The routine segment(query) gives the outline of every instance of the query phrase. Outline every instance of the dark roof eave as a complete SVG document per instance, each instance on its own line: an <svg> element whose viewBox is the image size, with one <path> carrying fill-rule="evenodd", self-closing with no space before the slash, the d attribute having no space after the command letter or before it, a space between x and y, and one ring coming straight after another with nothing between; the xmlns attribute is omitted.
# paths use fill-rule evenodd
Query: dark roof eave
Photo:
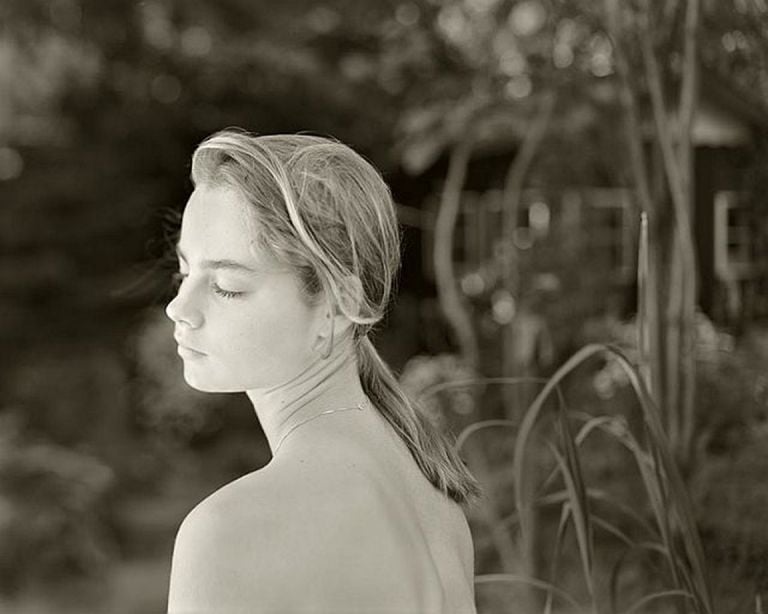
<svg viewBox="0 0 768 614"><path fill-rule="evenodd" d="M747 92L742 88L718 75L713 71L702 68L700 72L700 83L699 90L702 95L706 94L708 100L741 118L757 129L768 132L768 109L763 102L755 97L751 92Z"/></svg>

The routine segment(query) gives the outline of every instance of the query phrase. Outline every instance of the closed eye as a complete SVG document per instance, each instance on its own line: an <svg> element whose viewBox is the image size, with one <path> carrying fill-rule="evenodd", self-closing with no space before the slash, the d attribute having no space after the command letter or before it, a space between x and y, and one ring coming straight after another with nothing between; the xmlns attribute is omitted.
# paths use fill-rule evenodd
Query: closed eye
<svg viewBox="0 0 768 614"><path fill-rule="evenodd" d="M213 282L211 286L215 294L224 298L233 299L242 296L246 292L225 290ZM179 272L174 272L172 275L172 282L174 287L177 291L181 284L189 275Z"/></svg>
<svg viewBox="0 0 768 614"><path fill-rule="evenodd" d="M225 298L231 299L236 298L244 294L244 292L227 291L221 288L216 284L212 284L212 287L215 293Z"/></svg>

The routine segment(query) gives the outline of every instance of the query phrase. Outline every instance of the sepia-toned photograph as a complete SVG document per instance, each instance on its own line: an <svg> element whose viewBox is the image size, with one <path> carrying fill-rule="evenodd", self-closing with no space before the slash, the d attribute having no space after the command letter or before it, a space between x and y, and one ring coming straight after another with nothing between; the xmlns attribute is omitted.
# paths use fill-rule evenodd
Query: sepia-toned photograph
<svg viewBox="0 0 768 614"><path fill-rule="evenodd" d="M766 614L768 600L768 0L0 0L0 614Z"/></svg>

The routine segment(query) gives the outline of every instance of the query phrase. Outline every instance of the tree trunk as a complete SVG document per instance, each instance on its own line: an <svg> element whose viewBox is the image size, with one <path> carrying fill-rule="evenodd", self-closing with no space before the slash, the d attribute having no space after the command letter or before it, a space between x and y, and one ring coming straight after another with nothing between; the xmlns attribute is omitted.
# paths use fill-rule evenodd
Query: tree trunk
<svg viewBox="0 0 768 614"><path fill-rule="evenodd" d="M544 138L554 110L556 99L554 92L547 92L543 97L534 117L531 127L526 134L519 151L508 168L502 195L502 202L504 255L502 273L502 287L509 295L517 299L516 308L520 308L520 281L519 260L514 241L519 209L525 178L530 168ZM517 319L515 315L512 322L503 327L502 350L502 375L508 377L520 377L528 374L521 371L522 365L517 364L515 358L516 327ZM524 391L519 385L504 387L505 412L508 419L514 419L524 411L525 399Z"/></svg>
<svg viewBox="0 0 768 614"><path fill-rule="evenodd" d="M616 0L606 0L606 10L608 17L609 31L612 38L619 81L619 97L623 110L625 142L629 156L630 172L640 210L645 216L642 225L638 263L638 306L636 315L639 331L638 347L640 368L647 388L657 405L661 406L662 392L661 324L659 316L659 294L660 290L658 258L660 251L658 235L656 231L658 217L652 195L650 171L645 157L636 94L630 79L629 63L624 51L624 43L620 25L619 8Z"/></svg>
<svg viewBox="0 0 768 614"><path fill-rule="evenodd" d="M697 86L697 65L695 32L698 21L698 0L688 0L686 8L684 54L676 152L669 128L669 116L664 99L663 82L653 46L650 24L651 7L648 0L643 0L640 30L642 54L651 99L656 135L661 149L665 173L673 206L675 223L670 263L670 284L668 288L667 324L669 328L666 397L664 405L668 419L669 435L680 461L685 466L689 460L695 415L693 404L694 399L696 366L695 359L696 261L691 219L693 199L692 161L693 157L691 138Z"/></svg>
<svg viewBox="0 0 768 614"><path fill-rule="evenodd" d="M651 9L649 0L643 0L638 16L640 45L644 72L651 99L656 141L661 153L665 189L657 198L653 198L651 187L654 168L649 171L643 152L636 89L630 81L630 71L626 51L631 43L624 41L619 3L615 0L605 0L605 8L614 45L631 171L641 210L648 215L645 283L639 285L639 319L645 327L641 350L641 369L651 394L665 415L667 431L679 460L685 465L690 459L695 423L694 395L696 374L695 351L695 326L697 266L692 227L693 191L693 148L691 136L697 98L697 51L696 30L699 19L699 0L686 0L683 72L676 139L671 136L660 68L656 58L652 32L663 31L658 27L650 27ZM674 222L670 237L664 237L666 192L670 195ZM671 20L668 10L664 20ZM659 318L663 306L664 319Z"/></svg>
<svg viewBox="0 0 768 614"><path fill-rule="evenodd" d="M697 32L700 19L700 7L699 0L688 0L686 8L683 79L681 98L680 121L681 132L680 145L680 158L690 216L695 219L694 156L694 145L692 141L693 125L698 99L698 45ZM689 465L692 459L695 425L696 355L696 317L698 272L695 260L695 249L693 266L688 270L685 286L690 295L685 302L683 317L686 333L682 356L682 372L684 380L681 396L682 406L682 425L681 434L684 466Z"/></svg>
<svg viewBox="0 0 768 614"><path fill-rule="evenodd" d="M479 362L479 349L472 319L464 299L459 291L454 269L453 254L453 237L460 208L462 191L465 181L473 143L473 136L470 128L465 137L455 144L451 151L448 172L441 197L440 205L435 222L433 257L438 297L441 308L455 334L461 356L466 365L474 372L478 372Z"/></svg>
<svg viewBox="0 0 768 614"><path fill-rule="evenodd" d="M530 375L527 368L516 360L515 344L521 341L518 333L521 324L526 325L518 319L525 316L520 309L520 278L519 261L514 241L520 203L526 177L544 138L554 110L556 99L554 92L547 92L543 97L517 154L508 168L502 195L502 211L503 219L502 238L505 250L502 262L502 286L508 295L517 299L515 316L511 322L502 328L502 375L506 377L519 377ZM529 534L520 536L517 542L518 561L517 569L510 570L529 578L539 578L537 549L540 543L536 512L532 509L527 525ZM509 384L504 387L504 405L506 417L512 420L520 419L527 406L528 401L526 384ZM542 606L535 590L523 589L518 598L526 603L519 603L521 611L536 611ZM535 479L528 479L524 486L527 490L526 495L531 501L534 497Z"/></svg>

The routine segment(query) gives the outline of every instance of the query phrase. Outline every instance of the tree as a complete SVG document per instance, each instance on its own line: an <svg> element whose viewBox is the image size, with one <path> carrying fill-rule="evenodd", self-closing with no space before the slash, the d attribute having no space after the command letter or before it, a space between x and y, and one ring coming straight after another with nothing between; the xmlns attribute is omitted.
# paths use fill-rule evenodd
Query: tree
<svg viewBox="0 0 768 614"><path fill-rule="evenodd" d="M458 289L450 242L473 149L504 140L515 149L504 182L504 256L499 277L500 287L513 298L519 297L521 256L512 242L520 193L535 175L548 172L540 154L554 158L567 152L562 140L586 138L579 126L578 111L598 107L606 97L620 112L624 136L600 142L609 151L602 153L582 147L579 155L596 164L601 155L611 157L612 174L632 187L638 209L648 215L653 265L645 287L650 346L647 380L667 420L668 433L683 463L689 461L696 423L694 387L693 324L697 298L697 270L691 218L693 195L693 147L691 133L697 105L699 66L727 66L736 81L767 89L766 9L741 0L731 3L667 2L662 10L651 3L607 0L603 3L521 0L513 2L456 0L435 5L419 2L411 18L391 35L389 65L398 65L400 77L410 84L402 123L402 156L407 167L423 170L445 151L450 161L438 211L435 262L438 291L446 318L455 331L459 349L469 365L479 365L477 342L467 301ZM505 333L502 374L515 374L509 361L514 337ZM605 124L601 131L610 133L613 124ZM567 104L556 105L558 98L567 98Z"/></svg>
<svg viewBox="0 0 768 614"><path fill-rule="evenodd" d="M644 344L646 383L664 413L668 435L683 467L691 465L697 421L695 390L696 383L695 338L698 269L692 229L694 153L692 133L699 95L699 71L703 65L708 69L731 64L735 86L746 81L764 90L767 82L765 70L766 46L754 32L766 29L766 10L743 2L702 4L697 0L668 3L662 12L645 0L636 6L614 0L605 0L607 24L614 44L619 93L624 114L626 154L638 202L648 221L648 276L641 302L647 329ZM646 147L641 125L647 117L654 130L650 147ZM755 63L742 64L733 52L744 49Z"/></svg>

